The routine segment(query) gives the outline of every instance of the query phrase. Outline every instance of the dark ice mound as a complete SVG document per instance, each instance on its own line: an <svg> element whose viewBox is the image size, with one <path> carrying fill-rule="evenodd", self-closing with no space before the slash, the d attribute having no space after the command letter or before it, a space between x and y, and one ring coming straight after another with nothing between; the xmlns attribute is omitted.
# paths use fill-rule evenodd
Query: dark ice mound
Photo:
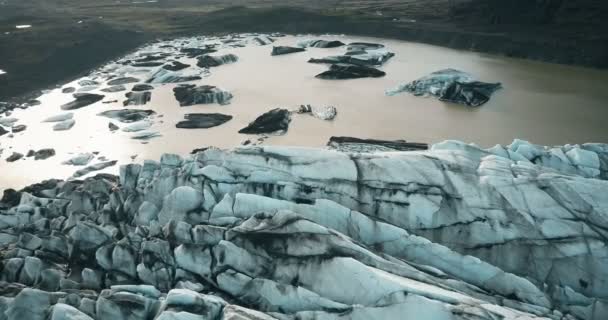
<svg viewBox="0 0 608 320"><path fill-rule="evenodd" d="M151 85L145 84L137 84L133 86L132 91L136 92L145 91L153 90L155 88Z"/></svg>
<svg viewBox="0 0 608 320"><path fill-rule="evenodd" d="M89 93L76 93L72 96L74 96L75 100L61 106L61 110L73 110L82 108L95 103L103 99L106 96L102 95Z"/></svg>
<svg viewBox="0 0 608 320"><path fill-rule="evenodd" d="M111 93L116 92L125 91L127 90L125 86L123 85L116 85L114 86L113 86L102 89L100 90L103 92Z"/></svg>
<svg viewBox="0 0 608 320"><path fill-rule="evenodd" d="M297 44L301 47L305 47L326 48L333 48L340 47L346 45L342 42L337 40L330 40L332 41L324 40L305 40L307 41L302 41Z"/></svg>
<svg viewBox="0 0 608 320"><path fill-rule="evenodd" d="M55 155L56 153L54 149L52 148L44 148L46 149L41 149L37 151L34 152L34 156L33 154L35 160L44 160L49 158Z"/></svg>
<svg viewBox="0 0 608 320"><path fill-rule="evenodd" d="M238 61L238 57L233 54L226 54L224 55L215 56L211 55L205 55L198 58L197 66L204 68L216 67L221 65L233 63Z"/></svg>
<svg viewBox="0 0 608 320"><path fill-rule="evenodd" d="M120 77L122 78L118 78L108 81L107 84L111 86L123 85L132 83L136 83L140 81L141 80L133 77Z"/></svg>
<svg viewBox="0 0 608 320"><path fill-rule="evenodd" d="M382 71L372 67L344 64L332 64L329 70L317 75L316 77L321 79L332 80L353 79L371 77L375 78L378 77L383 77L386 73Z"/></svg>
<svg viewBox="0 0 608 320"><path fill-rule="evenodd" d="M125 106L134 105L144 105L151 100L151 97L152 93L148 91L143 91L138 92L131 92L124 94L127 98L127 100L123 101L123 105Z"/></svg>
<svg viewBox="0 0 608 320"><path fill-rule="evenodd" d="M360 43L352 43L347 46L346 52L342 55L330 56L322 58L313 58L308 61L311 63L325 63L332 64L339 63L368 66L380 66L394 56L395 54L386 50L382 44L368 43Z"/></svg>
<svg viewBox="0 0 608 320"><path fill-rule="evenodd" d="M285 133L288 129L289 124L291 120L290 113L287 109L281 109L277 108L267 112L263 114L257 118L246 127L240 130L238 133L249 134L279 133L277 134Z"/></svg>
<svg viewBox="0 0 608 320"><path fill-rule="evenodd" d="M230 92L226 91L214 86L206 85L201 86L191 85L181 85L173 88L174 96L181 106L190 106L198 104L207 104L218 103L222 105L229 104L233 96Z"/></svg>
<svg viewBox="0 0 608 320"><path fill-rule="evenodd" d="M209 128L221 125L229 121L233 118L231 115L227 115L218 113L190 113L185 115L185 120L178 123L176 125L177 128L188 129L196 129L200 128L202 129Z"/></svg>
<svg viewBox="0 0 608 320"><path fill-rule="evenodd" d="M130 64L134 67L156 67L161 66L165 63L161 62L143 62L139 63L136 63Z"/></svg>
<svg viewBox="0 0 608 320"><path fill-rule="evenodd" d="M304 48L295 47L283 46L275 46L272 51L271 54L273 56L282 55L306 51Z"/></svg>
<svg viewBox="0 0 608 320"><path fill-rule="evenodd" d="M187 68L191 66L188 64L182 63L178 61L172 61L172 62L165 65L161 68L171 71L179 71Z"/></svg>
<svg viewBox="0 0 608 320"><path fill-rule="evenodd" d="M205 73L202 71L183 70L182 72L178 71L171 71L164 68L160 68L151 75L146 81L146 83L162 83L160 84L173 83L188 82L193 81L200 80L202 79L201 75Z"/></svg>
<svg viewBox="0 0 608 320"><path fill-rule="evenodd" d="M186 54L188 58L193 58L206 54L217 52L218 51L212 47L214 46L208 46L205 48L184 48L180 49L181 52Z"/></svg>
<svg viewBox="0 0 608 320"><path fill-rule="evenodd" d="M140 121L156 113L152 110L127 109L122 109L120 110L110 110L99 113L98 115L106 117L117 120L124 123L129 123L133 122Z"/></svg>

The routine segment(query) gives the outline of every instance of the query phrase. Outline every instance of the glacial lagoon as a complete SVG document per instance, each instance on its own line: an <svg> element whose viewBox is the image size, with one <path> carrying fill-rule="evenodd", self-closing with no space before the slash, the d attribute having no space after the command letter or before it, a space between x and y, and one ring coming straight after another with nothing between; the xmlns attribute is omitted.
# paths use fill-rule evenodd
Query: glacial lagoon
<svg viewBox="0 0 608 320"><path fill-rule="evenodd" d="M327 121L305 114L292 113L288 132L263 138L262 145L324 146L332 135L433 143L451 138L489 147L497 143L507 144L517 137L544 145L559 145L589 142L608 142L608 132L605 128L608 72L597 70L513 59L394 40L337 35L272 37L273 43L255 42L256 34L218 38L202 37L155 43L92 72L89 76L63 84L39 97L40 104L26 109L15 109L8 118L18 119L10 125L26 125L26 130L1 136L0 189L21 187L49 178L66 179L82 168L62 163L80 154L95 154L90 164L115 161L119 164L95 172L117 173L119 165L150 159L157 159L164 153L187 154L194 149L208 147L230 148L249 142L256 145L260 136L237 133L258 116L274 108L297 110L302 104L317 107L334 106L338 112L335 119ZM154 114L140 124L152 137L148 139L132 139L138 133L123 129L132 125L97 115L105 111L124 109L125 94L158 72L160 66L134 67L123 62L161 54L161 62L175 60L191 66L175 73L186 76L197 76L202 79L184 83L215 86L233 95L228 104L201 104L181 107L172 90L181 83L152 84L150 100L143 105L128 105L129 109L154 110ZM306 39L338 40L346 44L354 42L379 43L395 55L378 68L386 73L384 77L343 80L322 80L314 76L328 70L328 65L308 63L309 59L344 54L344 47L316 48L284 55L271 56L272 46L294 46ZM481 81L500 82L502 86L485 105L475 108L443 102L431 97L417 97L407 93L387 97L384 91L446 68L461 69ZM179 51L183 47L199 46L217 43L215 55L235 54L239 61L207 69L197 67L197 59ZM233 117L219 126L205 129L184 129L175 127L188 113L219 113ZM100 94L104 96L100 101L79 109L66 111L60 107L74 100L70 87L77 93ZM41 121L70 112L74 121L65 130L53 131L54 123ZM110 80L123 77L141 81L123 84L125 91L104 92ZM52 147L56 154L42 161L25 156L29 150L39 150ZM5 161L14 151L23 154L23 159L12 162ZM108 128L110 122L119 128L113 131Z"/></svg>

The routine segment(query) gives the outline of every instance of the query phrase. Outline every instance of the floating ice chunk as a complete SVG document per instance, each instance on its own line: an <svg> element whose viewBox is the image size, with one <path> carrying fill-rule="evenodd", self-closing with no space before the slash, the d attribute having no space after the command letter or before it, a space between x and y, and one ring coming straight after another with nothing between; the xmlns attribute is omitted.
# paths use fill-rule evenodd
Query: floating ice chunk
<svg viewBox="0 0 608 320"><path fill-rule="evenodd" d="M487 83L475 81L470 74L454 69L446 69L434 72L427 76L421 78L410 83L400 85L396 88L387 90L385 95L392 96L404 92L408 92L416 96L421 96L432 95L444 101L472 106L480 106L486 103L494 92L501 88L501 83Z"/></svg>
<svg viewBox="0 0 608 320"><path fill-rule="evenodd" d="M283 55L288 54L306 51L306 49L298 47L280 46L275 46L272 51L271 54L273 56Z"/></svg>
<svg viewBox="0 0 608 320"><path fill-rule="evenodd" d="M94 154L90 153L82 153L67 160L62 163L63 164L68 165L81 166L86 165L94 158Z"/></svg>
<svg viewBox="0 0 608 320"><path fill-rule="evenodd" d="M230 92L221 89L215 86L207 85L200 86L192 85L184 85L186 84L178 86L173 89L174 95L181 107L199 104L208 104L217 103L223 105L229 104L233 96Z"/></svg>
<svg viewBox="0 0 608 320"><path fill-rule="evenodd" d="M395 54L386 50L382 44L366 43L352 43L348 45L346 53L342 55L328 57L317 59L313 58L308 61L311 63L329 63L331 64L342 63L367 66L380 66L394 56Z"/></svg>
<svg viewBox="0 0 608 320"><path fill-rule="evenodd" d="M265 35L260 35L260 36L253 38L252 41L261 46L267 45L273 43L274 41L275 40Z"/></svg>
<svg viewBox="0 0 608 320"><path fill-rule="evenodd" d="M320 119L323 120L333 120L337 115L337 110L336 108L332 106L318 107L313 107L309 105L301 105L297 112L300 113L309 113L315 117Z"/></svg>
<svg viewBox="0 0 608 320"><path fill-rule="evenodd" d="M9 127L13 125L14 123L18 121L18 119L17 118L9 117L3 117L5 118L0 118L0 125Z"/></svg>
<svg viewBox="0 0 608 320"><path fill-rule="evenodd" d="M132 139L141 140L147 140L155 137L159 137L161 135L159 131L145 130L144 131L140 131L131 136Z"/></svg>
<svg viewBox="0 0 608 320"><path fill-rule="evenodd" d="M71 129L75 124L75 120L73 119L68 119L57 123L53 126L53 130L56 131L63 131Z"/></svg>
<svg viewBox="0 0 608 320"><path fill-rule="evenodd" d="M42 121L43 122L60 122L71 119L73 118L74 114L70 112L71 113L65 113L54 116L49 117Z"/></svg>
<svg viewBox="0 0 608 320"><path fill-rule="evenodd" d="M302 40L297 43L297 46L304 48L308 47L323 48L334 48L346 45L342 42L337 40L330 40L332 41L324 40Z"/></svg>
<svg viewBox="0 0 608 320"><path fill-rule="evenodd" d="M98 115L114 119L124 123L130 123L142 120L152 115L156 114L156 112L152 110L128 109L121 109L119 110L108 110L98 114Z"/></svg>
<svg viewBox="0 0 608 320"><path fill-rule="evenodd" d="M205 55L198 58L197 66L204 68L216 67L222 65L234 63L238 61L238 57L233 54L226 54L224 55L215 56L213 55Z"/></svg>
<svg viewBox="0 0 608 320"><path fill-rule="evenodd" d="M174 83L187 82L192 81L201 80L203 76L208 76L209 72L203 69L197 70L190 69L182 71L174 71L168 70L164 68L158 68L146 81L146 83Z"/></svg>
<svg viewBox="0 0 608 320"><path fill-rule="evenodd" d="M140 131L145 130L151 127L153 123L150 121L139 121L141 122L136 122L122 128L122 131L127 132L136 132Z"/></svg>

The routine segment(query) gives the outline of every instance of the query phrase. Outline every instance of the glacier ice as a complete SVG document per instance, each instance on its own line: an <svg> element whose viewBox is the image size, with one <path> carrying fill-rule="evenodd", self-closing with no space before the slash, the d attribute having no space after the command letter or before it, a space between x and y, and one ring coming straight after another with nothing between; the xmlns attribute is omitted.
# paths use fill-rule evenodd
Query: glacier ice
<svg viewBox="0 0 608 320"><path fill-rule="evenodd" d="M457 141L439 142L426 151L355 153L309 148L273 147L244 147L231 150L208 149L188 157L166 154L160 160L122 166L119 177L103 174L84 179L41 184L0 202L0 240L3 247L0 304L0 314L9 318L140 319L399 319L406 317L440 319L603 319L607 316L608 274L604 265L608 255L606 244L608 221L608 145L591 144L544 147L518 139L510 145L484 149Z"/></svg>

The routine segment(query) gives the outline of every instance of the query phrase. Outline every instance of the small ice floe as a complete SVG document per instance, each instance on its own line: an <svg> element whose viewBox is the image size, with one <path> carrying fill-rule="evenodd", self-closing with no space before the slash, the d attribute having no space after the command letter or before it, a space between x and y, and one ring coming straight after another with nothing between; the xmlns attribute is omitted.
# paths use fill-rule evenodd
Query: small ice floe
<svg viewBox="0 0 608 320"><path fill-rule="evenodd" d="M49 117L42 121L43 122L61 122L70 119L72 119L74 114L70 112L71 113L66 113L60 114L53 116Z"/></svg>
<svg viewBox="0 0 608 320"><path fill-rule="evenodd" d="M53 126L53 130L56 131L66 131L72 128L75 124L75 120L73 119L66 119L66 120L59 122L58 122Z"/></svg>
<svg viewBox="0 0 608 320"><path fill-rule="evenodd" d="M33 27L30 25L16 25L16 29L25 29Z"/></svg>
<svg viewBox="0 0 608 320"><path fill-rule="evenodd" d="M313 116L322 120L332 120L336 117L337 113L337 109L332 106L317 107L313 107L310 105L301 105L299 109L296 112L300 114L305 114L307 113Z"/></svg>
<svg viewBox="0 0 608 320"><path fill-rule="evenodd" d="M137 132L142 131L148 129L152 126L152 122L144 120L142 121L133 123L129 125L122 128L122 131L127 132Z"/></svg>
<svg viewBox="0 0 608 320"><path fill-rule="evenodd" d="M6 72L4 70L0 69L0 75L6 74Z"/></svg>
<svg viewBox="0 0 608 320"><path fill-rule="evenodd" d="M152 138L161 136L160 132L156 131L148 130L143 130L145 131L140 131L131 136L132 139L141 140L147 140L152 139Z"/></svg>
<svg viewBox="0 0 608 320"><path fill-rule="evenodd" d="M7 117L3 117L5 118L0 118L0 125L5 126L11 126L16 122L19 120L17 118Z"/></svg>
<svg viewBox="0 0 608 320"><path fill-rule="evenodd" d="M61 163L65 165L83 166L87 165L94 157L95 156L91 153L81 153Z"/></svg>

